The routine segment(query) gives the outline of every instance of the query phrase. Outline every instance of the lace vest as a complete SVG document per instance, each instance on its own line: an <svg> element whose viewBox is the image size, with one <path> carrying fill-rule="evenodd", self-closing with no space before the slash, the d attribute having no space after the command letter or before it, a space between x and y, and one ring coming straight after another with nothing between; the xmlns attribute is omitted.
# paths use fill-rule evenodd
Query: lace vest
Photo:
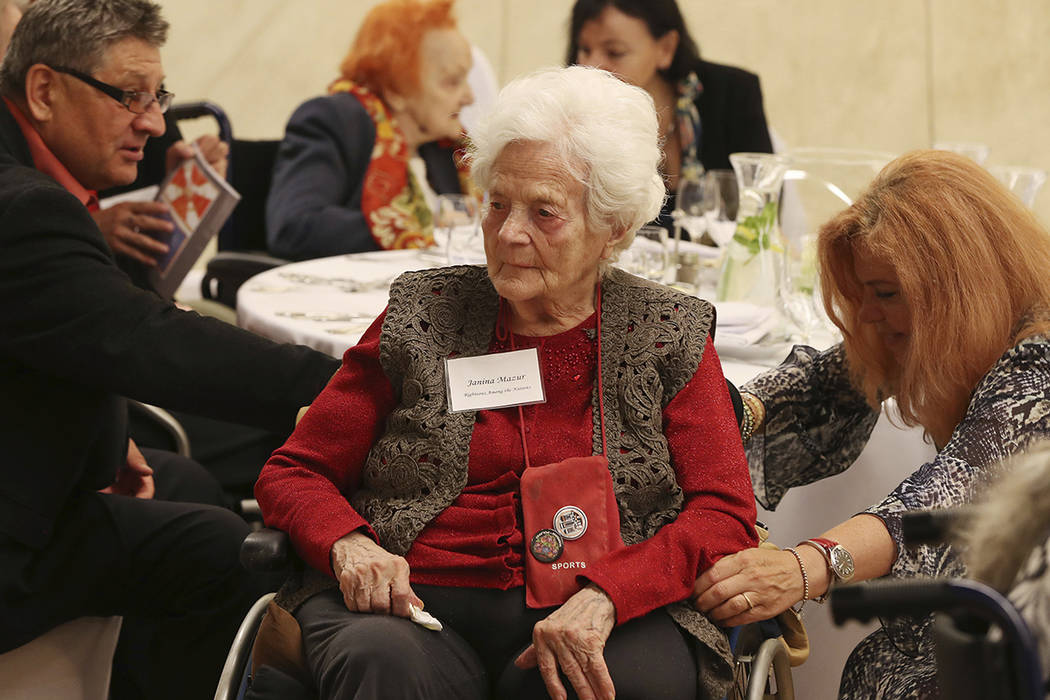
<svg viewBox="0 0 1050 700"><path fill-rule="evenodd" d="M483 267L465 266L406 273L394 282L380 341L380 362L395 391L396 407L388 419L385 433L372 448L363 471L361 488L350 499L353 506L373 526L384 549L404 556L421 529L458 497L467 482L468 453L476 412L448 413L443 358L486 354L494 330L499 306L498 297ZM695 373L714 317L710 304L681 295L613 268L603 280L602 369L608 453L625 544L645 540L678 515L683 501L662 431L662 410ZM596 386L593 395L593 454L602 453Z"/></svg>

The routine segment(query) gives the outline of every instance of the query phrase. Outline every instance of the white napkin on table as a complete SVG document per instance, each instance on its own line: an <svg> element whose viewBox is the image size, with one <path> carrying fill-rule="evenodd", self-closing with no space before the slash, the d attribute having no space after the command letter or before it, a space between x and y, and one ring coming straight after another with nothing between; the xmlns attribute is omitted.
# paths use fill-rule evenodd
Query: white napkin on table
<svg viewBox="0 0 1050 700"><path fill-rule="evenodd" d="M716 347L742 347L756 344L777 326L777 317L774 309L745 302L724 302L716 302L717 316Z"/></svg>

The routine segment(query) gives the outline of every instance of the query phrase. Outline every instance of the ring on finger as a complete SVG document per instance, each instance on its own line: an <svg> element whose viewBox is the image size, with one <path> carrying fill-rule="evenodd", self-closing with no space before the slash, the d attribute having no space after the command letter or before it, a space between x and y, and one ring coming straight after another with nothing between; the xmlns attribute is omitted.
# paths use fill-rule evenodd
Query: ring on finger
<svg viewBox="0 0 1050 700"><path fill-rule="evenodd" d="M751 600L749 596L744 592L739 593L744 599L748 606L748 612L754 608L754 604Z"/></svg>

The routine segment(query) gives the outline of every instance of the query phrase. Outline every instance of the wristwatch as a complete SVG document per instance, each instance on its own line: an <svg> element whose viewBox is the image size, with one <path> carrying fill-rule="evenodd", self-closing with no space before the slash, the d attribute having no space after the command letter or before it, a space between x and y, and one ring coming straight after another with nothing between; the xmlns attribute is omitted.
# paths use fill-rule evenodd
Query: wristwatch
<svg viewBox="0 0 1050 700"><path fill-rule="evenodd" d="M854 559L848 550L837 542L826 538L813 538L800 543L812 546L820 552L825 560L832 578L832 584L849 582L853 577L855 572ZM824 602L830 590L830 585L828 591L818 598L817 602Z"/></svg>

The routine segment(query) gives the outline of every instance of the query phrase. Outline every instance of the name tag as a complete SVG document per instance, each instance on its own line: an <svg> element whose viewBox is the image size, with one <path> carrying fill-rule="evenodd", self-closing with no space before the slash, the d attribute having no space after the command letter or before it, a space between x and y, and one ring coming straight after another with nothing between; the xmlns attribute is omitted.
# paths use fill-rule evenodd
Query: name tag
<svg viewBox="0 0 1050 700"><path fill-rule="evenodd" d="M445 359L449 412L459 412L473 410L486 410L545 402L545 396L540 369L537 348L469 357Z"/></svg>

